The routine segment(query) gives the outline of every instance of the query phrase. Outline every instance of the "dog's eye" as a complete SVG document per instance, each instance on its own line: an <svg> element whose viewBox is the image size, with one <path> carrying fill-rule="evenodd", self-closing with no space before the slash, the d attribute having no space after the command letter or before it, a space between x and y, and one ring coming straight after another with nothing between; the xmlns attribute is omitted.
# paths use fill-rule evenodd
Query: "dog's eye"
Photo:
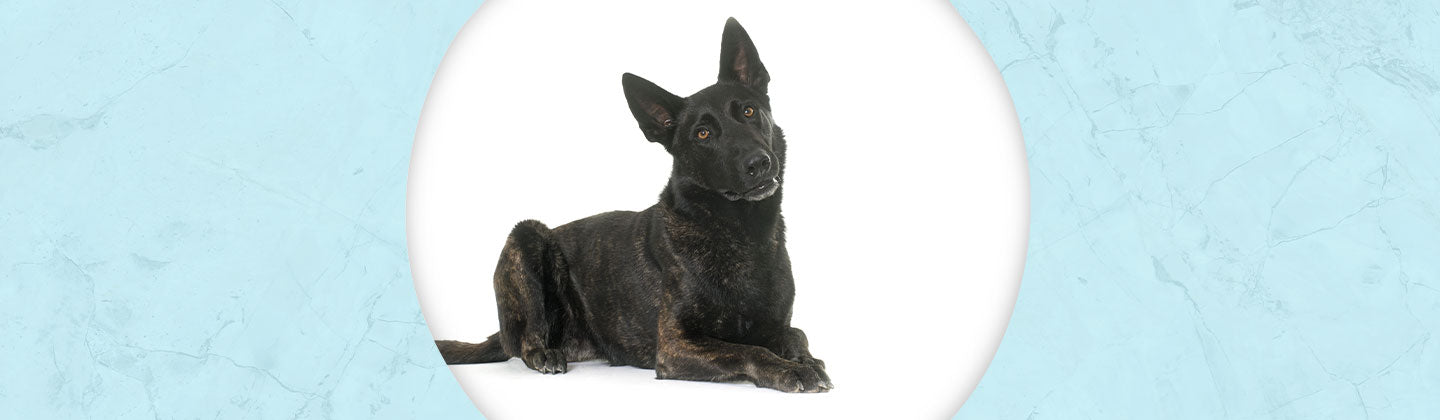
<svg viewBox="0 0 1440 420"><path fill-rule="evenodd" d="M749 106L745 107L743 111L743 115L748 118L748 117L752 117L754 115L755 111L753 107Z"/></svg>
<svg viewBox="0 0 1440 420"><path fill-rule="evenodd" d="M711 134L709 130L705 128L697 129L696 136L699 140L704 140L709 138Z"/></svg>

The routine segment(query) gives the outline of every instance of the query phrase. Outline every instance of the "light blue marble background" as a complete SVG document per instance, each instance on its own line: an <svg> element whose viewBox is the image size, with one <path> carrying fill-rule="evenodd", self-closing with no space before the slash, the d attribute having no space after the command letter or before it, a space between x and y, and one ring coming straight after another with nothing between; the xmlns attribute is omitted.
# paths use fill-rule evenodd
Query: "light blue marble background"
<svg viewBox="0 0 1440 420"><path fill-rule="evenodd" d="M1000 66L1014 100L1026 140L1031 176L1031 231L1024 278L1011 323L994 362L959 416L978 419L1171 418L1438 418L1440 410L1440 306L1440 58L1440 11L1434 1L1242 1L1016 2L954 2Z"/></svg>
<svg viewBox="0 0 1440 420"><path fill-rule="evenodd" d="M0 3L0 278L0 419L92 418L434 418L479 417L475 409L439 357L419 311L406 254L405 191L411 144L427 88L449 42L479 4L473 0L396 4L281 1L177 2L27 1Z"/></svg>
<svg viewBox="0 0 1440 420"><path fill-rule="evenodd" d="M1032 225L1025 279L1009 331L988 374L959 415L972 418L1423 418L1440 411L1440 342L1429 340L1440 322L1440 169L1440 81L1440 11L1428 2L1107 2L955 2L1002 69L1021 118L1031 163ZM343 4L283 0L228 2L0 2L0 316L0 418L367 418L472 418L478 415L435 352L415 301L404 241L404 196L411 141L428 84L451 38L479 4L474 1Z"/></svg>

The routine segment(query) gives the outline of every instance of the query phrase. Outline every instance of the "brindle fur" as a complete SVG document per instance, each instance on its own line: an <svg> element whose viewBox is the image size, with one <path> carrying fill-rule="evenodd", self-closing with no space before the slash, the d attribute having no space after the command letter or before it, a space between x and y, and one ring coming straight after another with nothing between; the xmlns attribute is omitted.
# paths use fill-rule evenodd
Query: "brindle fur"
<svg viewBox="0 0 1440 420"><path fill-rule="evenodd" d="M750 381L759 386L790 392L823 392L833 388L822 361L811 356L804 332L790 326L794 289L780 208L783 189L785 152L783 133L771 118L767 86L770 79L746 31L732 17L723 30L719 82L686 98L678 97L639 77L626 73L621 80L631 110L648 140L662 144L673 157L672 174L656 205L639 212L618 211L599 214L550 229L533 219L518 223L505 243L493 281L500 314L500 332L479 344L436 341L447 364L496 362L517 356L529 367L543 373L565 373L569 362L604 359L612 364L656 369L657 378L709 381ZM708 138L699 139L699 130L708 130ZM745 117L747 105L755 111Z"/></svg>

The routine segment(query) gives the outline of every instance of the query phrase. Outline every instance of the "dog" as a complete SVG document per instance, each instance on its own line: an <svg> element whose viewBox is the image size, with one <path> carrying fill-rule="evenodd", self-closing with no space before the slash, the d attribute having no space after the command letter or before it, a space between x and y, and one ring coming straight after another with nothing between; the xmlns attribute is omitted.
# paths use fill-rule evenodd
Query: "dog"
<svg viewBox="0 0 1440 420"><path fill-rule="evenodd" d="M790 326L794 286L781 213L786 145L782 131L773 121L767 87L771 79L748 33L731 17L723 30L718 82L682 99L637 75L624 73L621 80L627 104L646 140L660 144L672 157L672 172L657 204L639 212L613 210L552 228L532 219L517 223L507 238L493 276L501 330L481 343L436 340L446 364L490 363L518 357L530 368L545 374L567 373L569 362L603 359L612 364L654 369L659 379L729 382L744 381L786 392L826 392L834 387L821 360L812 357L804 331Z"/></svg>

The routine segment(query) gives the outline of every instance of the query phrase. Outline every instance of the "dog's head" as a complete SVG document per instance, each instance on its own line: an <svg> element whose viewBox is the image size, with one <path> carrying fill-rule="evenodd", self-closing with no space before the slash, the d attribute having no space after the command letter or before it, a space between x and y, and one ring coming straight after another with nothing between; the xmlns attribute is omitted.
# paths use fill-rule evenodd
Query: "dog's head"
<svg viewBox="0 0 1440 420"><path fill-rule="evenodd" d="M770 197L778 191L783 180L784 148L783 135L772 119L767 88L770 78L749 36L736 20L732 18L727 21L722 38L719 76L717 83L683 99L638 76L626 72L622 78L624 92L630 108L646 138L663 146L674 158L673 177L719 194L731 201L759 201Z"/></svg>

